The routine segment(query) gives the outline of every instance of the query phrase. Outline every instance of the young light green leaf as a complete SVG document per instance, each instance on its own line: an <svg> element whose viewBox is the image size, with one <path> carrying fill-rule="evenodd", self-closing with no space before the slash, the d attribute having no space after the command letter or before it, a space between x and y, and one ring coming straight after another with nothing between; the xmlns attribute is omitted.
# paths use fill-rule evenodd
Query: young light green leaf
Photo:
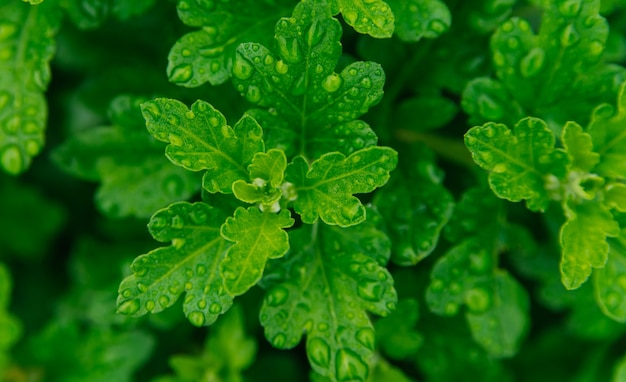
<svg viewBox="0 0 626 382"><path fill-rule="evenodd" d="M320 217L326 224L337 225L344 227L361 223L365 218L365 208L353 194L368 193L385 184L389 178L389 174L397 165L397 154L394 150L387 147L370 147L356 152L347 157L337 152L325 154L309 166L304 158L300 156L296 157L288 166L286 172L286 180L294 185L297 193L297 198L294 202L294 208L301 216L304 223L312 224Z"/></svg>
<svg viewBox="0 0 626 382"><path fill-rule="evenodd" d="M375 324L376 335L378 346L383 350L386 355L392 359L399 360L407 359L415 355L423 341L422 335L414 329L419 317L418 300L410 299L404 299L399 301L396 310L387 317L379 319Z"/></svg>
<svg viewBox="0 0 626 382"><path fill-rule="evenodd" d="M334 381L367 380L370 359L375 349L375 333L367 311L380 315L387 315L395 306L397 299L390 273L366 253L362 253L333 240L327 240L330 227L317 223L314 228L307 226L289 233L293 256L289 257L282 280L267 293L261 309L260 319L268 339L275 347L283 349L293 348L299 343L304 333L307 333L306 350L313 371Z"/></svg>
<svg viewBox="0 0 626 382"><path fill-rule="evenodd" d="M626 82L621 87L617 99L617 110L612 106L608 104L604 104L597 107L594 111L588 129L593 141L593 145L600 158L600 162L594 170L601 176L622 179L626 179L626 137L624 134L624 124L626 121Z"/></svg>
<svg viewBox="0 0 626 382"><path fill-rule="evenodd" d="M509 94L493 107L503 110L512 99L522 106L523 116L532 115L558 125L569 120L585 123L588 119L590 111L597 105L611 100L626 74L623 68L605 63L601 59L604 51L608 34L608 26L604 18L599 15L600 0L577 2L550 2L546 4L539 33L535 35L528 21L515 17L501 24L491 39L491 48L497 77ZM474 124L487 121L506 122L505 120L481 113L478 108L465 110L471 113ZM465 99L463 105L476 104L478 99Z"/></svg>
<svg viewBox="0 0 626 382"><path fill-rule="evenodd" d="M275 116L287 122L286 128L295 132L294 141L281 143L296 147L296 152L312 160L327 152L329 136L340 138L338 149L347 155L373 142L371 129L365 123L349 124L381 99L384 74L380 65L372 62L354 62L338 73L333 72L341 53L340 37L341 27L338 21L330 17L329 10L323 1L304 0L297 5L291 18L283 18L276 25L275 42L279 56L274 55L269 49L258 43L242 43L237 49L233 65L233 83L238 91L252 103L272 111Z"/></svg>
<svg viewBox="0 0 626 382"><path fill-rule="evenodd" d="M74 175L85 179L102 181L96 195L97 205L101 211L112 217L125 217L129 216L148 217L158 209L171 203L187 199L199 191L198 176L174 165L163 157L162 145L151 137L145 130L144 123L139 106L143 99L135 97L119 96L112 101L108 112L114 126L88 129L74 134L62 145L53 152L53 160L64 170Z"/></svg>
<svg viewBox="0 0 626 382"><path fill-rule="evenodd" d="M525 199L528 208L534 211L543 211L550 201L551 196L546 186L547 179L554 178L560 179L564 178L569 160L566 152L561 149L554 149L555 139L554 135L545 123L539 119L529 117L521 120L517 123L512 131L504 125L491 123L471 128L465 135L465 144L472 153L473 160L485 170L489 171L489 185L497 196L515 202Z"/></svg>
<svg viewBox="0 0 626 382"><path fill-rule="evenodd" d="M238 305L234 305L213 327L206 339L202 353L195 355L173 355L168 362L177 375L173 376L164 376L157 378L152 382L195 382L203 380L218 381L243 381L242 372L253 363L257 349L256 341L251 337L246 336L242 308Z"/></svg>
<svg viewBox="0 0 626 382"><path fill-rule="evenodd" d="M595 298L599 306L607 316L621 323L626 322L626 288L626 253L624 231L621 230L619 239L610 241L607 261L604 267L599 269L594 270L593 275Z"/></svg>
<svg viewBox="0 0 626 382"><path fill-rule="evenodd" d="M11 294L12 285L8 268L2 263L0 261L0 376L4 375L4 371L9 359L8 352L11 347L17 342L21 335L22 330L21 323L13 315L8 312L9 302Z"/></svg>
<svg viewBox="0 0 626 382"><path fill-rule="evenodd" d="M382 0L335 0L342 15L347 24L353 27L357 32L371 35L376 38L389 38L393 34L394 28L394 14L388 4Z"/></svg>
<svg viewBox="0 0 626 382"><path fill-rule="evenodd" d="M214 86L225 82L230 78L235 49L241 42L256 41L263 44L270 44L272 37L272 27L277 19L287 14L293 5L293 0L270 1L266 0L250 0L234 2L209 2L194 0L179 0L177 7L179 17L187 26L203 28L186 34L178 40L169 53L167 72L170 82L187 87L196 87L208 82Z"/></svg>
<svg viewBox="0 0 626 382"><path fill-rule="evenodd" d="M0 6L0 13L2 17L0 24L0 84L0 167L9 174L16 175L25 171L30 165L33 157L40 152L44 144L44 134L47 118L47 104L43 94L46 90L50 79L49 63L55 51L54 37L58 28L61 14L56 4L52 2L34 6L16 1L4 1Z"/></svg>
<svg viewBox="0 0 626 382"><path fill-rule="evenodd" d="M596 165L599 161L599 154L593 151L593 145L592 138L588 133L584 132L581 126L574 122L570 121L566 123L563 129L562 136L563 147L570 157L571 168L586 173L590 172Z"/></svg>
<svg viewBox="0 0 626 382"><path fill-rule="evenodd" d="M257 153L253 158L251 164L247 167L250 174L251 184L241 180L236 181L232 186L233 194L240 200L249 203L254 203L261 202L261 209L275 209L283 194L283 185L284 173L287 166L287 160L285 154L282 150L275 149L271 149L266 153Z"/></svg>
<svg viewBox="0 0 626 382"><path fill-rule="evenodd" d="M32 5L36 5L41 3L44 1L42 0L23 0L24 2L28 2Z"/></svg>
<svg viewBox="0 0 626 382"><path fill-rule="evenodd" d="M395 15L395 34L402 40L408 42L416 42L423 38L436 38L448 30L451 24L451 14L446 4L440 0L386 0Z"/></svg>
<svg viewBox="0 0 626 382"><path fill-rule="evenodd" d="M614 368L611 382L622 382L626 381L626 356L622 356L615 365Z"/></svg>
<svg viewBox="0 0 626 382"><path fill-rule="evenodd" d="M236 209L233 217L229 217L221 228L221 233L224 238L235 243L228 251L220 266L220 271L226 291L233 296L240 295L244 293L261 279L267 259L273 259L281 257L289 250L289 244L287 232L283 230L292 226L294 222L288 210L283 210L278 214L266 211L262 212L257 207L241 208Z"/></svg>
<svg viewBox="0 0 626 382"><path fill-rule="evenodd" d="M432 252L438 243L440 232L451 217L454 204L452 196L443 185L443 175L434 162L434 153L423 146L414 146L406 155L404 163L409 165L392 174L389 184L376 193L374 204L378 207L386 222L386 228L392 239L392 262L401 265L413 265L422 260Z"/></svg>
<svg viewBox="0 0 626 382"><path fill-rule="evenodd" d="M604 199L603 200L604 205L611 209L614 209L620 212L626 212L626 186L625 184L614 182L616 183L611 183L605 187L603 195Z"/></svg>
<svg viewBox="0 0 626 382"><path fill-rule="evenodd" d="M181 102L170 99L160 98L142 104L142 111L147 124L148 131L159 140L170 143L166 149L166 156L175 164L192 171L207 170L203 178L203 187L210 192L232 193L232 183L239 179L248 180L248 172L246 168L256 153L264 151L261 128L255 120L246 114L232 128L227 125L223 115L206 102L199 100L192 105L190 110Z"/></svg>
<svg viewBox="0 0 626 382"><path fill-rule="evenodd" d="M482 313L471 311L467 312L466 317L473 337L492 357L511 357L516 354L529 326L529 298L527 292L514 278L504 271L497 271L491 283L493 300L491 308Z"/></svg>
<svg viewBox="0 0 626 382"><path fill-rule="evenodd" d="M560 232L560 242L562 249L562 256L560 266L562 283L568 289L575 289L581 286L591 274L593 268L601 268L605 266L609 250L608 237L616 237L619 233L619 226L608 209L601 203L597 201L585 201L579 204L571 203L565 206L567 219Z"/></svg>
<svg viewBox="0 0 626 382"><path fill-rule="evenodd" d="M172 241L172 245L168 247L161 247L135 259L131 266L133 274L124 279L120 285L117 303L118 312L133 316L140 316L149 312L156 313L172 305L182 293L187 292L182 308L192 324L198 326L211 324L232 305L233 298L224 289L219 267L226 254L229 244L220 234L220 227L226 218L220 211L202 202L195 203L179 202L156 212L151 219L149 225L150 232L155 239L162 242Z"/></svg>

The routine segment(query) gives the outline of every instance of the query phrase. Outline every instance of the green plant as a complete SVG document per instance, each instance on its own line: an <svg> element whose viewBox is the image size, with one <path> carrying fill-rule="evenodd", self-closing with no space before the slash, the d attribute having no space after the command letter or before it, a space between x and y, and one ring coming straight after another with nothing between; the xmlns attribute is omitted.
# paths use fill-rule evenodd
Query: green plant
<svg viewBox="0 0 626 382"><path fill-rule="evenodd" d="M624 327L626 320L626 137L626 68L626 8L621 1L579 0L218 0L54 0L34 1L0 0L0 168L0 303L0 375L6 381L289 381L296 380L333 381L490 380L625 380Z"/></svg>

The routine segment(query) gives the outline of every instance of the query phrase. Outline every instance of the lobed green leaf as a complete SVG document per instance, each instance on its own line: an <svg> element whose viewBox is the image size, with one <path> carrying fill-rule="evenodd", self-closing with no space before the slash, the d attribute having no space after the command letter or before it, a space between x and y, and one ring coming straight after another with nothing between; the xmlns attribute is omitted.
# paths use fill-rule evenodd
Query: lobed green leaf
<svg viewBox="0 0 626 382"><path fill-rule="evenodd" d="M225 258L229 244L220 234L220 227L226 218L220 211L202 202L195 203L179 202L156 212L151 219L149 225L150 232L155 239L162 242L172 241L172 245L168 247L161 247L135 259L131 266L133 274L124 279L120 285L117 303L118 312L133 316L140 316L150 312L157 313L174 304L182 293L187 292L182 308L192 324L198 326L211 324L232 305L233 297L224 289L222 277L220 273L220 264Z"/></svg>
<svg viewBox="0 0 626 382"><path fill-rule="evenodd" d="M323 2L304 0L297 5L291 18L283 18L276 25L275 43L278 55L274 54L262 44L254 43L241 44L237 49L233 66L233 83L238 91L250 102L266 109L265 119L284 120L277 127L281 130L290 130L289 141L283 136L278 147L294 150L308 158L316 158L329 151L329 140L337 139L334 150L338 149L346 155L375 143L375 135L366 123L352 121L363 114L381 98L384 74L379 64L371 62L355 62L347 66L339 74L333 71L341 54L341 27L338 21L332 18Z"/></svg>
<svg viewBox="0 0 626 382"><path fill-rule="evenodd" d="M560 242L562 249L562 256L560 266L562 283L568 289L575 289L581 286L591 274L592 268L601 268L605 266L609 250L608 237L616 237L619 233L619 226L608 209L598 201L588 201L578 204L567 204L566 209L567 220L560 230Z"/></svg>
<svg viewBox="0 0 626 382"><path fill-rule="evenodd" d="M241 179L248 179L247 165L252 161L254 154L264 151L261 126L251 117L245 114L232 128L227 125L223 115L206 102L198 100L189 109L178 100L160 98L142 104L142 110L149 131L156 139L169 143L166 149L166 156L175 164L192 171L206 170L203 179L203 187L210 192L232 193L232 183Z"/></svg>
<svg viewBox="0 0 626 382"><path fill-rule="evenodd" d="M58 29L61 15L55 3L47 3L33 6L17 1L5 1L0 6L2 21L0 29L0 167L7 173L14 175L20 174L28 169L33 159L41 150L44 144L44 131L46 126L48 110L44 94L50 81L50 73L49 62L54 54L55 48L54 37Z"/></svg>
<svg viewBox="0 0 626 382"><path fill-rule="evenodd" d="M9 300L11 295L12 285L9 270L4 264L0 262L0 375L3 375L5 368L8 364L9 358L8 351L17 341L21 337L22 331L21 323L13 315L8 312L9 304Z"/></svg>
<svg viewBox="0 0 626 382"><path fill-rule="evenodd" d="M226 291L233 296L240 295L244 293L261 279L267 259L273 259L281 257L289 250L288 234L284 229L292 226L294 222L288 210L282 210L278 215L271 212L263 212L254 206L247 209L240 207L235 210L234 217L229 217L221 228L221 233L224 238L235 243L228 251L220 266L220 271Z"/></svg>
<svg viewBox="0 0 626 382"><path fill-rule="evenodd" d="M619 239L610 241L607 261L603 268L594 270L593 275L595 298L600 308L609 317L616 321L622 323L626 322L626 299L623 298L626 294L626 254L624 246L624 242L623 231L621 231Z"/></svg>
<svg viewBox="0 0 626 382"><path fill-rule="evenodd" d="M310 364L315 372L333 381L356 380L366 381L369 371L369 362L375 348L375 333L367 311L386 316L395 306L397 298L389 272L377 262L373 256L354 249L333 238L334 228L317 223L312 230L307 227L290 232L290 240L293 256L288 257L289 265L285 264L281 283L274 286L265 297L260 315L267 339L277 348L286 349L295 347L300 341L303 334L307 334L306 349ZM354 232L359 230L348 228Z"/></svg>
<svg viewBox="0 0 626 382"><path fill-rule="evenodd" d="M201 27L201 29L186 34L178 40L171 49L168 58L167 74L171 82L187 87L196 87L208 82L212 85L218 85L230 79L235 49L241 42L256 41L265 45L272 41L272 27L277 19L286 14L293 4L294 0L269 1L265 0L227 1L208 2L197 0L179 0L177 6L179 17L187 25L193 27Z"/></svg>
<svg viewBox="0 0 626 382"><path fill-rule="evenodd" d="M451 27L451 13L447 6L443 1L437 0L386 0L395 16L395 34L402 40L408 42L416 42L423 38L435 38L446 32Z"/></svg>
<svg viewBox="0 0 626 382"><path fill-rule="evenodd" d="M390 6L384 0L333 0L336 6L341 13L346 23L354 28L357 32L371 35L376 38L389 38L393 34L394 28L394 14Z"/></svg>
<svg viewBox="0 0 626 382"><path fill-rule="evenodd" d="M319 217L327 224L340 226L344 227L357 224L365 220L365 208L354 194L371 192L376 188L384 185L389 178L389 174L397 165L397 153L392 149L385 147L370 147L356 152L347 157L338 152L325 154L309 166L304 158L300 156L296 157L288 166L286 172L286 180L294 184L297 194L297 198L294 202L294 208L301 216L304 223L313 224Z"/></svg>
<svg viewBox="0 0 626 382"><path fill-rule="evenodd" d="M561 149L554 149L555 137L543 120L528 117L521 120L516 124L512 131L502 124L490 123L470 129L465 136L465 144L472 153L472 157L479 166L490 172L489 177L489 184L497 196L514 202L525 199L529 209L536 211L545 209L550 201L551 196L546 186L547 179L554 178L560 179L564 178L569 160L566 152Z"/></svg>

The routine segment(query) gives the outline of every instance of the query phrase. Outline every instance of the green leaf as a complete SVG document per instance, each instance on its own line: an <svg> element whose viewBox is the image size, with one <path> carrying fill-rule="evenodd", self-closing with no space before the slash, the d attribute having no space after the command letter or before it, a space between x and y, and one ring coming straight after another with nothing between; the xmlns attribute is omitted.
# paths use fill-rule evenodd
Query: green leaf
<svg viewBox="0 0 626 382"><path fill-rule="evenodd" d="M324 2L305 0L297 5L291 18L283 18L276 25L275 44L278 52L278 56L259 43L243 43L237 49L233 66L233 83L238 91L252 103L268 110L278 119L286 122L279 128L292 131L293 142L282 142L309 159L314 159L328 152L329 140L337 139L333 150L339 150L346 155L374 143L374 134L365 122L349 123L365 113L381 99L384 76L381 66L372 62L355 62L347 66L339 73L335 73L334 69L341 54L341 26L336 19L331 18Z"/></svg>
<svg viewBox="0 0 626 382"><path fill-rule="evenodd" d="M346 23L354 28L357 32L371 35L376 38L389 38L393 34L394 28L394 14L390 6L384 0L334 0Z"/></svg>
<svg viewBox="0 0 626 382"><path fill-rule="evenodd" d="M562 283L568 289L575 289L581 286L591 274L592 268L601 268L605 266L609 250L608 237L616 237L619 233L619 226L608 209L598 201L586 201L580 204L569 204L565 207L567 220L561 228L560 235L560 242L562 249L562 257L560 267Z"/></svg>
<svg viewBox="0 0 626 382"><path fill-rule="evenodd" d="M495 357L511 357L516 354L529 326L529 297L524 288L512 277L504 271L497 271L491 285L493 289L492 296L493 300L491 308L481 314L469 310L466 316L473 338L491 355ZM472 298L479 298L478 295L468 297L467 301L470 307Z"/></svg>
<svg viewBox="0 0 626 382"><path fill-rule="evenodd" d="M571 168L584 172L590 172L596 165L599 161L599 154L593 152L593 147L592 138L588 133L584 132L581 126L574 122L566 122L566 124L563 129L562 136L563 147L570 157Z"/></svg>
<svg viewBox="0 0 626 382"><path fill-rule="evenodd" d="M272 27L277 19L288 13L293 5L293 0L270 1L266 0L250 0L234 2L187 0L179 0L177 8L180 19L188 26L203 28L186 34L178 40L169 53L167 72L170 82L187 87L196 87L208 82L214 86L225 82L230 78L235 50L240 43L255 41L264 44L270 44L272 36Z"/></svg>
<svg viewBox="0 0 626 382"><path fill-rule="evenodd" d="M450 219L454 205L452 196L442 184L443 178L442 171L436 167L434 153L423 146L413 146L405 157L400 157L401 161L405 166L392 174L389 184L378 192L375 197L374 202L385 219L386 228L392 239L392 246L393 250L392 261L400 265L413 265L427 257L437 246L441 230Z"/></svg>
<svg viewBox="0 0 626 382"><path fill-rule="evenodd" d="M612 378L611 382L622 382L626 381L626 356L622 356L615 365L613 371Z"/></svg>
<svg viewBox="0 0 626 382"><path fill-rule="evenodd" d="M375 333L367 311L384 316L394 309L397 299L390 273L369 254L353 249L332 238L334 229L319 223L312 227L306 226L301 229L290 232L291 253L283 267L282 282L273 287L265 297L260 314L261 323L264 327L266 337L276 348L287 349L295 347L300 341L304 333L307 333L306 350L313 371L334 381L367 380L370 359L375 349ZM345 229L358 232L357 227Z"/></svg>
<svg viewBox="0 0 626 382"><path fill-rule="evenodd" d="M79 322L63 322L59 320L55 320L45 327L43 331L35 336L31 344L30 352L35 363L44 370L47 380L70 382L102 382L109 381L130 382L136 379L133 374L146 362L155 346L155 341L153 337L143 331L131 329L124 331L94 326L86 327Z"/></svg>
<svg viewBox="0 0 626 382"><path fill-rule="evenodd" d="M608 34L608 24L599 14L600 0L579 2L550 2L546 4L539 33L535 35L528 21L515 17L501 24L491 38L491 48L493 61L499 81L509 94L500 98L491 109L504 111L512 100L520 104L523 110L522 115L517 117L532 115L558 125L573 120L585 124L592 109L600 103L610 101L614 96L626 73L622 67L605 64L602 60ZM507 113L502 113L495 119L493 114L482 113L479 108L466 108L475 124L490 121L510 123ZM477 104L481 91L474 91L472 95L466 92L463 105Z"/></svg>
<svg viewBox="0 0 626 382"><path fill-rule="evenodd" d="M213 327L206 339L201 353L196 355L173 355L168 362L177 375L158 378L153 382L195 382L203 380L236 382L244 380L242 373L255 359L257 348L256 342L253 338L246 336L242 308L238 305L234 305Z"/></svg>
<svg viewBox="0 0 626 382"><path fill-rule="evenodd" d="M603 196L604 196L603 202L605 206L611 209L615 209L620 212L626 212L626 185L621 183L611 183L605 187Z"/></svg>
<svg viewBox="0 0 626 382"><path fill-rule="evenodd" d="M449 29L451 24L451 13L447 6L443 1L437 0L386 0L395 15L395 34L402 40L408 42L416 42L423 38L436 38Z"/></svg>
<svg viewBox="0 0 626 382"><path fill-rule="evenodd" d="M401 368L393 365L387 362L384 358L380 357L375 359L368 382L386 382L390 381L399 382L413 382L414 380L406 376L403 372Z"/></svg>
<svg viewBox="0 0 626 382"><path fill-rule="evenodd" d="M248 172L246 168L256 153L264 151L261 128L255 120L246 114L232 128L227 125L223 115L206 102L198 100L189 109L178 100L160 98L142 104L142 111L147 123L148 130L156 139L169 143L166 149L166 156L175 164L192 171L207 170L203 178L203 187L210 192L232 193L232 183L239 179L248 180Z"/></svg>
<svg viewBox="0 0 626 382"><path fill-rule="evenodd" d="M397 107L393 114L393 123L399 129L404 129L416 131L424 131L431 130L442 127L452 121L458 111L458 107L456 103L449 99L441 96L425 96L421 97L415 97L402 102ZM437 110L437 113L432 113L432 110Z"/></svg>
<svg viewBox="0 0 626 382"><path fill-rule="evenodd" d="M151 219L149 225L150 232L155 239L162 242L172 241L172 246L159 248L136 258L131 265L133 274L124 279L120 285L117 303L118 312L133 316L140 316L150 312L157 313L172 305L182 293L187 292L182 308L190 322L196 326L209 325L230 308L233 299L224 289L219 265L225 257L229 244L220 234L220 227L226 218L220 211L202 202L192 204L185 202L179 202L156 212Z"/></svg>
<svg viewBox="0 0 626 382"><path fill-rule="evenodd" d="M502 270L494 269L493 256L485 237L475 236L465 240L448 251L435 265L431 274L431 281L426 292L426 301L431 311L440 315L453 316L457 314L462 303L468 307L465 315L474 340L479 344L493 357L510 357L516 354L526 333L529 321L529 306L528 295L518 282Z"/></svg>
<svg viewBox="0 0 626 382"><path fill-rule="evenodd" d="M145 130L144 123L139 106L144 99L120 95L111 102L109 114L114 126L87 129L74 134L62 145L54 151L53 158L62 169L76 176L90 180L98 180L102 182L96 194L96 200L100 210L111 217L124 217L128 216L147 217L165 205L187 199L199 191L198 176L170 163L163 155L162 145L151 137Z"/></svg>
<svg viewBox="0 0 626 382"><path fill-rule="evenodd" d="M600 162L594 170L601 176L622 179L626 179L626 135L624 132L624 124L626 120L626 83L621 86L617 99L617 110L612 106L608 104L604 104L597 107L594 111L588 129L593 141L593 147L600 157Z"/></svg>
<svg viewBox="0 0 626 382"><path fill-rule="evenodd" d="M17 341L21 337L22 331L21 323L13 315L8 312L9 302L12 286L9 270L4 264L0 262L0 376L4 374L4 370L9 361L9 350Z"/></svg>
<svg viewBox="0 0 626 382"><path fill-rule="evenodd" d="M490 123L472 128L465 134L465 144L472 153L473 160L485 170L490 171L489 182L491 188L497 196L515 202L525 199L528 208L534 211L543 211L550 201L551 196L545 184L552 178L560 179L564 178L568 161L567 153L561 149L554 149L555 137L543 120L528 117L521 120L516 124L512 131L503 124Z"/></svg>
<svg viewBox="0 0 626 382"><path fill-rule="evenodd" d="M610 242L607 262L603 268L598 269L593 272L594 291L596 300L603 313L609 317L621 323L626 322L626 291L626 251L624 237L624 232L622 231L618 239Z"/></svg>
<svg viewBox="0 0 626 382"><path fill-rule="evenodd" d="M240 207L235 212L233 217L229 217L221 228L221 233L224 238L235 243L228 251L220 266L220 272L223 278L224 287L229 294L234 296L243 294L261 279L267 259L273 259L281 257L289 250L289 244L287 232L283 230L292 226L294 222L288 210L284 210L277 214L270 212L263 212L254 206L246 209Z"/></svg>
<svg viewBox="0 0 626 382"><path fill-rule="evenodd" d="M414 356L422 344L423 338L421 334L413 328L418 320L419 312L417 300L411 299L404 299L399 301L396 310L387 317L382 318L375 323L376 336L378 345L390 359L401 360Z"/></svg>
<svg viewBox="0 0 626 382"><path fill-rule="evenodd" d="M365 208L353 194L368 193L385 184L389 178L389 174L397 165L397 153L392 149L385 147L370 147L356 152L347 157L338 152L325 154L309 166L304 158L300 156L296 157L288 166L286 172L286 179L294 185L297 193L297 198L294 202L294 208L301 216L304 223L312 224L320 217L326 224L337 225L344 227L361 223L365 218Z"/></svg>
<svg viewBox="0 0 626 382"><path fill-rule="evenodd" d="M9 174L16 175L26 171L30 165L33 157L40 152L44 144L44 132L47 120L47 105L44 95L50 80L49 62L54 54L55 48L54 38L60 22L60 13L55 4L50 3L34 6L16 1L4 1L0 6L0 13L2 17L0 24L0 84L0 167Z"/></svg>
<svg viewBox="0 0 626 382"><path fill-rule="evenodd" d="M266 153L257 153L253 158L251 163L248 167L252 184L239 180L232 184L232 188L234 195L240 200L249 203L254 203L261 202L260 208L264 210L268 209L277 212L280 208L279 201L288 188L283 184L284 174L287 164L287 160L283 150L271 149Z"/></svg>

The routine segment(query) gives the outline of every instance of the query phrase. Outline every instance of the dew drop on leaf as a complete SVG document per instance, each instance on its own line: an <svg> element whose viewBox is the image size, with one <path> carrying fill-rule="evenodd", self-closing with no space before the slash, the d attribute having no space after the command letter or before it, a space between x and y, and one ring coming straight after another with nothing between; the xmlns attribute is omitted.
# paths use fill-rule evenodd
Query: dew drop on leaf
<svg viewBox="0 0 626 382"><path fill-rule="evenodd" d="M353 381L363 381L368 372L368 367L360 358L357 354L350 350L346 349L341 349L337 351L336 360L336 369L337 379L342 382Z"/></svg>
<svg viewBox="0 0 626 382"><path fill-rule="evenodd" d="M277 286L271 290L267 296L266 301L268 305L273 307L278 306L284 304L288 297L289 293L287 289L281 286Z"/></svg>
<svg viewBox="0 0 626 382"><path fill-rule="evenodd" d="M188 64L184 64L174 67L172 70L169 77L170 81L176 83L182 83L186 82L191 78L193 74L193 70L192 65Z"/></svg>
<svg viewBox="0 0 626 382"><path fill-rule="evenodd" d="M295 63L301 61L302 57L298 46L298 42L296 38L288 38L283 35L279 35L275 37L280 56L286 61L291 63Z"/></svg>
<svg viewBox="0 0 626 382"><path fill-rule="evenodd" d="M136 313L140 308L140 304L138 300L129 300L124 302L119 306L118 311L119 312L123 314L132 315Z"/></svg>
<svg viewBox="0 0 626 382"><path fill-rule="evenodd" d="M149 312L153 311L156 306L155 302L152 300L147 300L145 304L145 307L148 312Z"/></svg>
<svg viewBox="0 0 626 382"><path fill-rule="evenodd" d="M234 61L233 63L232 72L235 77L242 80L245 80L251 77L253 73L253 68L251 64L240 52L236 52Z"/></svg>
<svg viewBox="0 0 626 382"><path fill-rule="evenodd" d="M271 341L274 346L278 348L282 348L285 346L286 342L286 336L282 333L280 333L273 337Z"/></svg>
<svg viewBox="0 0 626 382"><path fill-rule="evenodd" d="M246 94L246 99L252 103L257 103L261 98L261 94L260 89L256 86L252 85L250 86L249 86L247 91Z"/></svg>
<svg viewBox="0 0 626 382"><path fill-rule="evenodd" d="M446 304L445 309L445 314L450 316L455 315L458 311L459 307L457 304L450 302Z"/></svg>
<svg viewBox="0 0 626 382"><path fill-rule="evenodd" d="M487 310L491 305L491 300L490 296L488 292L482 288L474 288L465 293L464 299L466 304L471 311L475 313L481 313Z"/></svg>
<svg viewBox="0 0 626 382"><path fill-rule="evenodd" d="M575 44L580 40L580 36L578 32L576 30L573 24L568 24L563 30L561 34L560 39L561 44L563 47L567 47L571 46Z"/></svg>
<svg viewBox="0 0 626 382"><path fill-rule="evenodd" d="M581 0L563 0L565 1L560 1L558 5L558 9L562 16L570 18L575 17L580 13L581 7Z"/></svg>
<svg viewBox="0 0 626 382"><path fill-rule="evenodd" d="M606 306L609 310L612 310L618 307L622 301L622 296L618 293L612 292L607 294L605 298Z"/></svg>
<svg viewBox="0 0 626 382"><path fill-rule="evenodd" d="M370 328L366 327L361 329L357 331L356 336L356 340L368 349L374 351L375 349L375 335L374 331Z"/></svg>
<svg viewBox="0 0 626 382"><path fill-rule="evenodd" d="M205 316L202 312L196 311L189 313L188 318L191 324L198 327L204 325L205 321Z"/></svg>
<svg viewBox="0 0 626 382"><path fill-rule="evenodd" d="M377 281L373 280L363 280L358 283L357 290L357 294L361 297L366 300L375 302L381 300L383 293L383 284Z"/></svg>
<svg viewBox="0 0 626 382"><path fill-rule="evenodd" d="M8 39L14 35L17 30L17 26L11 23L3 23L1 24L0 25L0 41Z"/></svg>
<svg viewBox="0 0 626 382"><path fill-rule="evenodd" d="M0 158L2 165L6 171L12 174L17 174L22 170L23 162L21 154L19 148L16 146L10 146L5 148Z"/></svg>
<svg viewBox="0 0 626 382"><path fill-rule="evenodd" d="M275 65L275 71L281 74L285 74L288 72L289 66L282 60L278 60Z"/></svg>
<svg viewBox="0 0 626 382"><path fill-rule="evenodd" d="M544 64L545 53L543 49L539 48L534 48L520 61L520 71L522 76L526 78L532 77L539 73L542 68Z"/></svg>
<svg viewBox="0 0 626 382"><path fill-rule="evenodd" d="M166 308L169 306L170 298L164 295L162 296L160 296L158 300L159 304L162 308Z"/></svg>
<svg viewBox="0 0 626 382"><path fill-rule="evenodd" d="M348 11L343 13L343 16L346 21L349 25L353 25L358 19L358 13L354 11Z"/></svg>
<svg viewBox="0 0 626 382"><path fill-rule="evenodd" d="M327 368L330 364L330 348L326 341L318 337L308 339L307 344L307 353L311 362L322 368Z"/></svg>
<svg viewBox="0 0 626 382"><path fill-rule="evenodd" d="M445 23L440 20L433 20L428 24L428 29L435 33L440 34L447 30L447 26Z"/></svg>

